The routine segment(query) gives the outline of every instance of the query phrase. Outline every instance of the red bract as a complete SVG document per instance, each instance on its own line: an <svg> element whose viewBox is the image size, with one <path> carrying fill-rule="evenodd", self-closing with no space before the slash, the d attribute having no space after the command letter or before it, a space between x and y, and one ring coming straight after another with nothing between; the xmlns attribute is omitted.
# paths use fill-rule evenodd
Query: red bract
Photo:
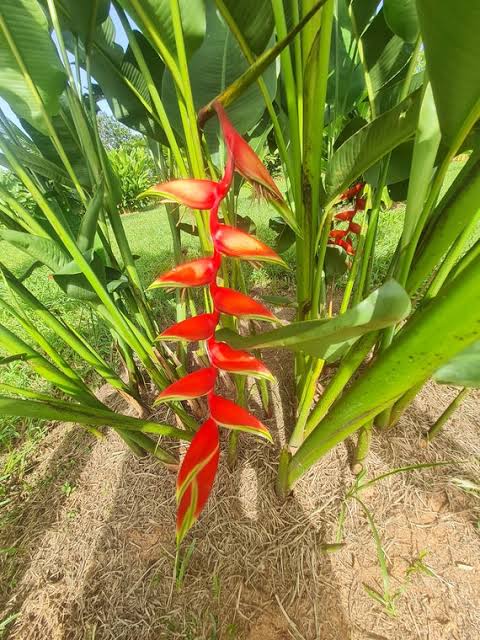
<svg viewBox="0 0 480 640"><path fill-rule="evenodd" d="M215 307L219 312L235 316L253 319L266 320L274 322L278 321L272 312L263 305L245 294L238 292L229 288L221 287L216 287L212 293Z"/></svg>
<svg viewBox="0 0 480 640"><path fill-rule="evenodd" d="M216 267L213 258L203 258L178 265L173 269L165 273L158 276L150 286L149 289L163 287L193 287L206 285L212 282L216 274Z"/></svg>
<svg viewBox="0 0 480 640"><path fill-rule="evenodd" d="M210 361L214 367L234 373L268 379L274 381L273 376L267 367L259 360L245 351L234 349L224 342L217 342L213 339L208 342L208 350Z"/></svg>
<svg viewBox="0 0 480 640"><path fill-rule="evenodd" d="M282 259L270 248L252 236L236 228L218 222L218 213L221 202L230 189L235 169L278 207L288 208L277 187L258 157L233 127L221 106L216 105L228 152L224 176L218 183L207 180L176 180L158 185L150 191L195 209L210 209L209 227L214 250L212 257L200 259L180 265L158 277L150 287L191 287L209 285L213 304L213 312L186 319L165 330L158 338L164 340L207 340L207 350L210 366L196 371L173 383L159 394L157 402L186 400L206 395L211 415L194 436L180 468L177 484L177 543L180 543L197 518L209 495L218 465L219 449L218 424L229 428L247 431L271 440L271 436L265 426L245 409L230 401L215 395L214 390L218 370L273 380L272 374L262 362L247 352L231 348L228 344L214 340L215 330L221 313L242 317L276 321L275 317L265 306L246 295L225 287L219 287L216 282L223 255L248 260L261 260L284 264Z"/></svg>
<svg viewBox="0 0 480 640"><path fill-rule="evenodd" d="M347 234L347 230L336 229L329 231L329 237L333 239L333 240L337 240L342 238Z"/></svg>
<svg viewBox="0 0 480 640"><path fill-rule="evenodd" d="M218 314L214 313L205 313L187 319L177 323L166 329L158 336L157 340L178 340L195 341L208 339L213 336L218 320Z"/></svg>
<svg viewBox="0 0 480 640"><path fill-rule="evenodd" d="M355 251L352 245L348 242L342 239L340 239L335 243L345 249L346 253L349 255L354 255Z"/></svg>
<svg viewBox="0 0 480 640"><path fill-rule="evenodd" d="M355 215L356 211L355 209L350 209L352 210L345 210L336 214L335 219L342 221L351 221Z"/></svg>
<svg viewBox="0 0 480 640"><path fill-rule="evenodd" d="M194 209L208 210L212 208L217 197L218 183L208 180L182 179L156 184L148 190L144 195L158 195L163 196L165 201L174 201Z"/></svg>
<svg viewBox="0 0 480 640"><path fill-rule="evenodd" d="M256 260L274 262L282 265L286 264L277 253L254 237L243 231L227 225L219 224L213 236L216 249L225 256L240 258L246 260Z"/></svg>
<svg viewBox="0 0 480 640"><path fill-rule="evenodd" d="M270 196L279 201L283 201L282 195L275 183L260 159L249 145L235 129L229 119L223 107L219 102L215 102L214 107L216 111L221 125L224 138L234 162L234 166L237 171L258 190L265 195L270 194Z"/></svg>
<svg viewBox="0 0 480 640"><path fill-rule="evenodd" d="M366 198L357 197L355 203L355 210L357 211L364 210L366 207Z"/></svg>
<svg viewBox="0 0 480 640"><path fill-rule="evenodd" d="M219 396L213 395L209 401L211 416L218 424L230 429L239 430L253 433L272 441L272 438L268 430L257 418L235 403L229 400Z"/></svg>
<svg viewBox="0 0 480 640"><path fill-rule="evenodd" d="M196 371L183 377L170 385L159 394L155 401L155 403L176 400L185 400L207 395L213 391L216 379L217 371L212 367L208 367Z"/></svg>
<svg viewBox="0 0 480 640"><path fill-rule="evenodd" d="M218 467L219 455L219 438L218 427L212 419L208 419L199 429L193 438L180 468L177 479L177 544L179 544L197 519L207 500L212 488Z"/></svg>
<svg viewBox="0 0 480 640"><path fill-rule="evenodd" d="M348 229L348 231L358 235L361 231L361 226L358 224L354 222L350 222Z"/></svg>
<svg viewBox="0 0 480 640"><path fill-rule="evenodd" d="M360 182L362 183L358 183L341 194L340 199L343 200L347 200L352 198L358 194L363 188L364 187L364 183Z"/></svg>

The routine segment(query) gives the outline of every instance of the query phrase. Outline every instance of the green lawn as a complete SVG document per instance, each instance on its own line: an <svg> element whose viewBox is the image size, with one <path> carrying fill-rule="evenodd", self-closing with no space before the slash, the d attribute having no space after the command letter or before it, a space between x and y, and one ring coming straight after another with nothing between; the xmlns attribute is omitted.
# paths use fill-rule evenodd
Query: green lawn
<svg viewBox="0 0 480 640"><path fill-rule="evenodd" d="M172 266L172 243L168 224L163 206L125 215L123 220L133 253L138 255L138 266L144 285L148 285L156 275ZM85 334L97 349L111 359L109 334L102 325L98 324L88 306L67 298L49 277L49 269L42 268L35 271L26 282L29 289L52 310L59 313ZM402 229L404 208L398 206L382 213L378 233L373 274L374 285L382 281ZM273 265L266 265L256 269L243 267L248 290L256 288L264 290L270 295L284 295L293 289L294 271L285 271ZM239 214L250 216L257 225L256 235L269 245L274 242L275 235L269 227L267 222L276 213L267 203L252 199L249 189L245 188L240 197ZM0 421L0 450L11 447L16 438L32 431L36 437L41 435L38 425L32 422L22 422L15 419ZM28 367L22 363L14 363L2 367L2 382L41 389L44 383L33 375ZM174 317L174 295L158 289L147 293L161 326L165 326ZM17 274L21 274L28 264L28 258L4 242L0 242L0 253L2 261ZM198 238L183 233L185 259L191 259L198 255ZM0 311L0 323L19 331L12 319ZM463 164L457 162L450 169L447 185L451 182ZM290 266L294 267L295 253L292 247L284 256ZM55 336L45 330L45 336L62 349ZM78 360L77 365L80 371L88 377L91 373L82 369L82 363Z"/></svg>

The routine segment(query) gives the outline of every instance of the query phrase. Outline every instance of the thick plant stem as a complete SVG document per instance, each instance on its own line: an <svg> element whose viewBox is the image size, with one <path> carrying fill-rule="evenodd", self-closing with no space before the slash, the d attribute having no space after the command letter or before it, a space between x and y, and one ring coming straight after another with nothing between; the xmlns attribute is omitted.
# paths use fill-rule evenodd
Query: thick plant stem
<svg viewBox="0 0 480 640"><path fill-rule="evenodd" d="M304 442L293 458L289 466L289 483L290 487L318 460L340 442L392 404L414 385L426 380L442 365L470 345L480 339L480 259L476 259L463 273L463 277L448 285L427 305L418 309L388 350L382 353L369 369L368 374L357 379L329 414ZM458 313L460 307L463 313ZM455 325L455 331L450 330Z"/></svg>
<svg viewBox="0 0 480 640"><path fill-rule="evenodd" d="M369 420L367 424L360 428L352 462L352 472L356 475L360 474L361 472L365 470L365 462L369 452L371 443L373 426L373 420Z"/></svg>
<svg viewBox="0 0 480 640"><path fill-rule="evenodd" d="M289 492L288 485L288 469L291 458L291 455L288 449L286 447L281 450L279 458L279 462L275 487L276 494L280 500L285 500L287 497Z"/></svg>
<svg viewBox="0 0 480 640"><path fill-rule="evenodd" d="M303 388L303 392L300 402L298 416L294 430L289 441L289 450L295 450L303 443L305 426L311 409L311 405L313 401L317 382L324 365L324 360L317 358L311 366L307 380Z"/></svg>
<svg viewBox="0 0 480 640"><path fill-rule="evenodd" d="M426 441L429 442L441 431L443 427L452 415L461 404L467 397L471 390L465 386L458 394L441 415L427 433L425 437Z"/></svg>
<svg viewBox="0 0 480 640"><path fill-rule="evenodd" d="M390 417L388 425L382 428L393 428L401 417L405 411L415 398L423 386L423 382L419 383L420 384L415 385L409 390L394 404L389 417Z"/></svg>
<svg viewBox="0 0 480 640"><path fill-rule="evenodd" d="M228 445L227 464L231 471L235 467L237 460L238 448L239 432L234 430L229 433ZM247 403L246 392L246 378L242 376L235 376L235 383L237 400L237 404L242 407L246 408Z"/></svg>
<svg viewBox="0 0 480 640"><path fill-rule="evenodd" d="M342 361L335 374L323 394L320 400L310 415L306 424L305 431L307 437L327 414L330 408L340 395L352 376L364 360L374 345L378 335L378 331L362 337L350 350Z"/></svg>

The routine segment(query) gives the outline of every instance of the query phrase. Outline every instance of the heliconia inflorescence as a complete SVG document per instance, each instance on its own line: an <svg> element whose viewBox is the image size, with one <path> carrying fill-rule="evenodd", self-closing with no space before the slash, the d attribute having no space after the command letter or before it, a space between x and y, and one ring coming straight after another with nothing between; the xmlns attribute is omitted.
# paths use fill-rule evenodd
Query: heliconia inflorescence
<svg viewBox="0 0 480 640"><path fill-rule="evenodd" d="M209 286L214 312L200 314L177 323L163 331L158 340L205 341L210 366L194 371L164 389L157 398L156 402L187 400L203 396L207 399L209 416L195 434L181 465L177 480L177 544L179 544L197 519L207 500L215 479L219 457L219 426L255 434L271 441L269 430L244 408L214 393L219 370L273 380L272 374L262 362L247 352L235 349L215 339L215 330L222 312L236 317L278 322L270 310L247 295L219 285L216 279L224 256L256 261L260 260L283 264L282 259L269 247L245 232L220 222L218 216L220 204L230 190L235 169L261 193L282 207L286 207L281 194L262 162L248 144L233 127L221 105L217 103L215 107L220 123L227 150L227 161L224 176L219 182L192 179L176 180L151 187L149 193L157 193L166 199L198 210L209 210L209 227L214 255L182 264L157 277L151 287L184 287Z"/></svg>
<svg viewBox="0 0 480 640"><path fill-rule="evenodd" d="M360 194L364 187L364 183L358 183L347 190L339 198L343 201L355 198L354 208L341 211L334 216L336 220L343 222L349 222L348 229L332 229L329 234L329 243L342 247L348 255L355 255L355 250L349 239L350 234L358 235L361 231L361 225L352 221L357 212L365 209L366 201Z"/></svg>

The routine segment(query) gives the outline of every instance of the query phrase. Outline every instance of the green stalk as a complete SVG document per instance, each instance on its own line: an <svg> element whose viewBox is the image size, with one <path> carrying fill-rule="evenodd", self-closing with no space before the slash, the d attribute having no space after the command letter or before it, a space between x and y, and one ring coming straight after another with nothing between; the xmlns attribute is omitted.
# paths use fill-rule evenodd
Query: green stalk
<svg viewBox="0 0 480 640"><path fill-rule="evenodd" d="M46 354L57 368L84 392L89 395L93 395L80 377L76 372L63 357L48 341L29 319L0 297L0 308L4 310L12 316L30 337Z"/></svg>
<svg viewBox="0 0 480 640"><path fill-rule="evenodd" d="M124 11L118 2L114 2L115 9L127 36L129 44L133 53L138 66L146 83L154 106L156 110L161 126L164 131L170 148L181 175L185 177L189 174L179 147L172 127L169 120L162 101L148 66L126 15Z"/></svg>
<svg viewBox="0 0 480 640"><path fill-rule="evenodd" d="M366 425L359 429L357 442L352 462L352 473L358 475L365 470L365 462L369 452L372 438L373 420L369 420Z"/></svg>
<svg viewBox="0 0 480 640"><path fill-rule="evenodd" d="M52 142L64 165L66 170L78 193L82 202L86 203L86 197L70 162L60 141L40 95L35 84L32 79L17 47L15 41L0 13L0 28L22 74L25 82L28 86L40 111L41 111L47 130Z"/></svg>
<svg viewBox="0 0 480 640"><path fill-rule="evenodd" d="M315 393L318 379L322 372L325 361L318 357L310 366L308 375L304 385L302 396L300 400L298 417L293 431L289 441L289 448L291 452L295 450L302 444L304 437L304 431L311 408Z"/></svg>
<svg viewBox="0 0 480 640"><path fill-rule="evenodd" d="M57 335L101 376L110 384L115 388L128 394L132 393L130 389L117 375L106 362L80 334L59 319L52 313L16 279L13 275L4 265L0 263L0 271L4 277L9 289L23 301L43 323Z"/></svg>
<svg viewBox="0 0 480 640"><path fill-rule="evenodd" d="M415 385L409 390L394 404L390 413L390 420L387 428L393 428L397 423L400 418L408 407L416 397L423 386L423 382Z"/></svg>
<svg viewBox="0 0 480 640"><path fill-rule="evenodd" d="M16 221L28 232L41 237L48 238L50 237L43 227L39 224L31 214L6 191L0 186L0 197L11 209L19 218L11 218Z"/></svg>
<svg viewBox="0 0 480 640"><path fill-rule="evenodd" d="M359 268L362 263L367 232L369 227L367 217L365 215L362 225L353 261L345 288L340 309L340 314L345 313L348 309L352 293L358 274Z"/></svg>
<svg viewBox="0 0 480 640"><path fill-rule="evenodd" d="M353 304L357 304L368 294L368 290L370 285L369 280L370 270L369 265L373 262L375 241L381 204L382 195L385 185L387 177L390 160L390 153L383 161L379 178L372 204L372 209L368 217L364 250L361 259L361 269L358 284L354 296Z"/></svg>
<svg viewBox="0 0 480 640"><path fill-rule="evenodd" d="M63 392L76 398L87 405L97 407L101 404L82 382L59 369L24 341L4 326L0 324L0 344L5 351L10 354L15 356L19 356L27 362L38 375L57 387Z"/></svg>
<svg viewBox="0 0 480 640"><path fill-rule="evenodd" d="M477 241L470 249L462 258L452 270L449 275L447 283L455 279L476 259L480 256L480 240Z"/></svg>
<svg viewBox="0 0 480 640"><path fill-rule="evenodd" d="M378 331L364 336L355 344L351 348L342 361L319 401L310 415L305 428L305 435L308 436L317 426L327 414L334 403L340 395L351 378L375 344L378 336Z"/></svg>
<svg viewBox="0 0 480 640"><path fill-rule="evenodd" d="M24 169L20 165L3 140L0 137L0 145L9 163L27 188L42 211L65 247L80 268L95 292L103 304L116 328L125 340L137 353L150 374L157 384L165 385L166 381L156 366L151 345L141 333L133 331L126 317L121 313L105 288L79 249L69 229L65 228L57 216Z"/></svg>
<svg viewBox="0 0 480 640"><path fill-rule="evenodd" d="M156 336L156 330L151 313L131 250L115 200L110 168L101 142L98 130L92 86L91 65L91 57L88 51L86 58L86 65L87 81L92 122L100 159L108 189L108 200L110 205L108 209L109 218L124 264L131 286L131 290L140 311L142 323L149 339L152 343Z"/></svg>
<svg viewBox="0 0 480 640"><path fill-rule="evenodd" d="M295 197L297 203L300 190L301 144L300 146L299 123L298 106L296 100L297 91L291 56L289 46L281 52L280 57L287 107L287 113L289 122L290 142L292 150L292 166L294 173L290 176ZM288 33L283 3L282 0L272 0L272 6L274 17L277 36L278 40L282 40L286 38Z"/></svg>
<svg viewBox="0 0 480 640"><path fill-rule="evenodd" d="M435 436L437 436L452 415L470 393L471 389L464 387L452 401L430 429L426 435L425 438L428 442L432 441Z"/></svg>
<svg viewBox="0 0 480 640"><path fill-rule="evenodd" d="M205 172L202 151L190 79L180 10L179 0L170 0L170 9L171 13L181 81L181 92L177 87L178 103L184 131L186 144L189 151L189 157L194 177L199 178L205 178ZM211 240L203 217L199 213L196 217L200 243L203 251L207 254L211 249Z"/></svg>
<svg viewBox="0 0 480 640"><path fill-rule="evenodd" d="M463 276L443 289L429 304L417 311L389 348L379 356L369 370L368 376L361 376L350 388L340 401L305 441L291 460L289 472L289 483L290 487L318 460L333 447L354 432L368 420L372 419L414 385L426 380L444 363L480 338L480 258L463 271ZM450 331L455 325L455 332ZM457 312L461 307L462 313Z"/></svg>
<svg viewBox="0 0 480 640"><path fill-rule="evenodd" d="M439 291L447 279L450 273L465 249L466 244L470 241L477 225L480 220L480 207L460 235L454 243L438 270L425 295L424 299L427 300L437 295Z"/></svg>

